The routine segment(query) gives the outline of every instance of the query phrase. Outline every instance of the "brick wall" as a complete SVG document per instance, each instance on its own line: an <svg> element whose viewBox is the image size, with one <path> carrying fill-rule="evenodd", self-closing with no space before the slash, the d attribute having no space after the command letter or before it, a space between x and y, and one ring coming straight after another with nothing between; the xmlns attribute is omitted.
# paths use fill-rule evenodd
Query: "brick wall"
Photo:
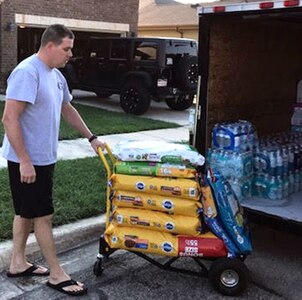
<svg viewBox="0 0 302 300"><path fill-rule="evenodd" d="M14 22L15 13L22 14L37 15L62 18L83 19L83 20L109 22L116 23L125 23L130 25L130 31L137 32L138 10L138 6L139 0L124 0L121 7L121 0L88 0L84 1L74 0L28 0L24 1L18 0L5 0L0 7L1 16L0 21L1 28L0 33L0 55L0 91L5 90L5 81L10 71L14 68L17 63L17 29L13 32L6 31L5 27L8 22Z"/></svg>
<svg viewBox="0 0 302 300"><path fill-rule="evenodd" d="M290 127L291 108L296 99L297 83L302 77L302 52L301 29L293 24L275 21L268 22L250 20L243 23L229 22L227 23L219 22L212 26L210 52L209 97L209 131L216 122L240 119L250 120L255 124L260 135L286 130Z"/></svg>

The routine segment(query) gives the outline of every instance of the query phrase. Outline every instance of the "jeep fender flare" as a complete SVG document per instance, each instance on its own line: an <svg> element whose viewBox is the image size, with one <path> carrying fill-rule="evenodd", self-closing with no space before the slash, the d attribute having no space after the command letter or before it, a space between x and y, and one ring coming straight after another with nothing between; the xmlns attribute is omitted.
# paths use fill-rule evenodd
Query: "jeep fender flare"
<svg viewBox="0 0 302 300"><path fill-rule="evenodd" d="M136 81L137 80L144 84L148 89L152 86L152 80L150 75L144 72L134 71L133 72L129 72L123 77L122 84L120 88L122 88L126 82L132 81Z"/></svg>

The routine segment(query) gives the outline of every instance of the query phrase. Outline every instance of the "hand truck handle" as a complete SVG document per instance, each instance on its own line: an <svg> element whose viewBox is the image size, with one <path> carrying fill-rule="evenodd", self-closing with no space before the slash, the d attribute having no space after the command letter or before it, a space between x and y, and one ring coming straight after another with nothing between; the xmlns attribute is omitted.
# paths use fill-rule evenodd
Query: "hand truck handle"
<svg viewBox="0 0 302 300"><path fill-rule="evenodd" d="M110 167L108 163L108 161L105 156L102 148L100 147L96 150L98 150L98 153L104 165L107 172L108 181L111 176L112 172ZM116 163L116 159L114 157L110 148L108 144L107 145L106 143L105 148L109 156L109 158L112 164L114 165Z"/></svg>
<svg viewBox="0 0 302 300"><path fill-rule="evenodd" d="M100 147L96 150L98 150L98 153L104 165L107 172L107 183L109 183L111 178L112 172L107 159L106 158L101 147ZM109 225L110 211L111 206L110 197L110 188L108 184L106 192L106 227L107 229ZM109 146L106 143L105 148L109 156L109 158L114 168L114 166L115 162L116 164L116 159L115 159Z"/></svg>

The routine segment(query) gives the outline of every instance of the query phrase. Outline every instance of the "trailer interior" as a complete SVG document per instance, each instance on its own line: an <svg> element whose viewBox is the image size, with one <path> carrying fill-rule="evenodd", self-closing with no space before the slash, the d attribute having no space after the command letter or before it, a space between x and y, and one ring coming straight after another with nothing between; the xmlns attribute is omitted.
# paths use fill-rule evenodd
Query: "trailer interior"
<svg viewBox="0 0 302 300"><path fill-rule="evenodd" d="M199 75L200 81L196 120L194 144L203 155L211 145L211 132L215 123L241 119L251 121L255 126L259 137L270 135L291 130L291 119L293 111L293 106L301 95L301 89L299 83L302 79L302 7L269 10L228 12L205 14L199 13ZM250 218L261 223L268 223L273 226L293 227L301 231L302 217L302 191L290 195L285 199L275 202L269 199L252 197L244 200L242 204Z"/></svg>

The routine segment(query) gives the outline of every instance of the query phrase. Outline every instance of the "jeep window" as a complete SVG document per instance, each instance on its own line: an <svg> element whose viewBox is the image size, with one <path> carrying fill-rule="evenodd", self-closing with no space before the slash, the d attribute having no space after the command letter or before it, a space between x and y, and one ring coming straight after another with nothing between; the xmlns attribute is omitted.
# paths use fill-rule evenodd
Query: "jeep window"
<svg viewBox="0 0 302 300"><path fill-rule="evenodd" d="M157 56L157 44L155 43L147 42L149 43L143 42L135 42L134 56L134 60L143 60L152 61L156 60Z"/></svg>
<svg viewBox="0 0 302 300"><path fill-rule="evenodd" d="M126 49L127 45L126 43L122 43L119 41L113 41L111 47L110 58L113 59L119 59L126 60L127 58Z"/></svg>
<svg viewBox="0 0 302 300"><path fill-rule="evenodd" d="M167 42L167 55L172 54L185 54L195 56L197 55L197 44L194 42L188 42L184 43L180 42Z"/></svg>
<svg viewBox="0 0 302 300"><path fill-rule="evenodd" d="M99 59L103 59L107 57L108 57L108 52L109 49L108 44L104 43L97 43L95 42L92 46L90 52L90 57L92 58L94 57Z"/></svg>

